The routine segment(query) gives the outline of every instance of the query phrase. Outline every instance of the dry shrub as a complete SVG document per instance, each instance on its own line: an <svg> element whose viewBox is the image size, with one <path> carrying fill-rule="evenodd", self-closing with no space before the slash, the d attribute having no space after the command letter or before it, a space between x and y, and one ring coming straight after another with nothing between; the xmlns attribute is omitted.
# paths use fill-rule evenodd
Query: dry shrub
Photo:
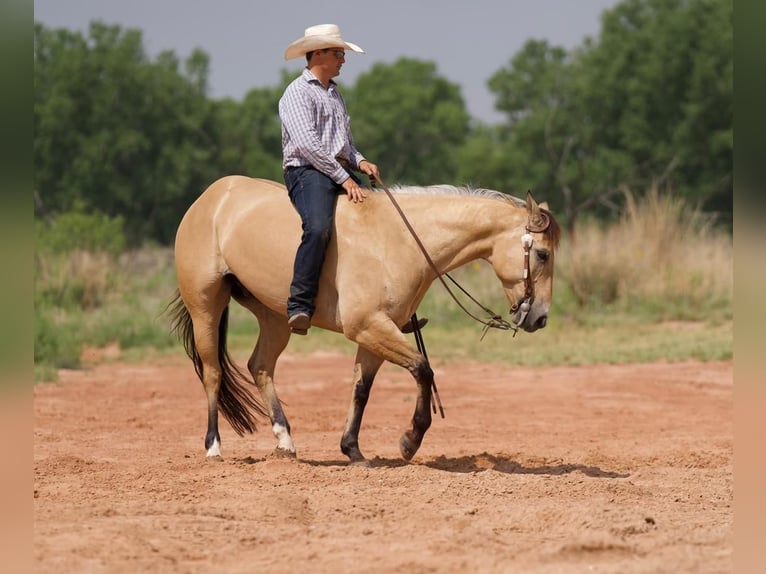
<svg viewBox="0 0 766 574"><path fill-rule="evenodd" d="M97 308L104 304L112 286L112 282L118 271L113 256L107 253L77 250L66 254L48 254L36 257L36 274L35 283L37 291L38 302L51 304L57 307L89 309Z"/></svg>
<svg viewBox="0 0 766 574"><path fill-rule="evenodd" d="M654 187L638 200L627 190L625 194L626 208L619 222L604 227L592 221L577 226L574 238L562 241L562 249L557 261L557 271L569 286L579 305L647 302L652 303L683 303L687 306L699 306L731 301L733 286L733 250L731 236L713 227L712 221L698 210L690 208L681 198L659 192Z"/></svg>

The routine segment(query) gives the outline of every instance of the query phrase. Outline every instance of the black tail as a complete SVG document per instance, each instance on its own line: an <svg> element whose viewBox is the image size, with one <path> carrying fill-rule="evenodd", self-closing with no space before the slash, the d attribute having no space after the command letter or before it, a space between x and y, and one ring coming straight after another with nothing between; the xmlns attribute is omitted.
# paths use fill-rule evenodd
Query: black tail
<svg viewBox="0 0 766 574"><path fill-rule="evenodd" d="M218 405L219 410L237 433L241 436L246 432L253 433L256 429L255 413L268 419L268 412L251 392L253 381L236 366L227 351L227 333L229 309L227 305L220 320L219 329L218 356L222 374ZM169 304L166 310L171 319L171 329L182 341L187 354L193 362L197 376L202 380L203 376L203 365L195 343L192 319L178 291L175 297Z"/></svg>

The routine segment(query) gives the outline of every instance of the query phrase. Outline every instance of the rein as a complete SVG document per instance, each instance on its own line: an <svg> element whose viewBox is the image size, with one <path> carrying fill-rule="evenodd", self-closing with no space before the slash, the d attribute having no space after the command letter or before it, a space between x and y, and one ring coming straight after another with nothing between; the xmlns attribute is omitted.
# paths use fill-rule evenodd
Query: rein
<svg viewBox="0 0 766 574"><path fill-rule="evenodd" d="M496 328L502 330L513 330L513 337L517 333L519 326L523 324L534 297L534 284L531 277L529 256L533 240L531 233L544 231L549 226L549 217L543 213L543 224L538 227L531 227L528 221L526 228L526 232L522 238L522 243L524 250L524 274L525 290L524 299L521 305L521 315L517 323L512 324L479 302L449 274L439 271L416 232L393 195L381 179L370 176L370 183L373 188L378 182L397 211L408 230L414 239L429 265L446 290L458 306L471 318L484 325L480 340L482 340L490 328ZM472 301L490 315L489 319L484 320L471 313L458 299L444 280L444 275ZM411 323L418 350L428 364L429 362L417 316L413 312ZM435 381L432 379L431 384L433 392L431 398L432 412L437 413L437 406L442 418L446 418Z"/></svg>
<svg viewBox="0 0 766 574"><path fill-rule="evenodd" d="M377 181L392 203L399 214L408 230L414 239L429 265L446 290L458 306L471 318L484 325L481 338L482 341L490 327L502 330L513 330L515 335L518 328L502 318L502 316L494 312L479 302L449 274L440 272L392 193L380 178L374 179L370 177L370 182L373 187ZM444 279L444 275L472 301L490 315L487 321L476 316L467 309L454 294ZM525 249L525 298L527 290L533 289L529 269L528 249Z"/></svg>

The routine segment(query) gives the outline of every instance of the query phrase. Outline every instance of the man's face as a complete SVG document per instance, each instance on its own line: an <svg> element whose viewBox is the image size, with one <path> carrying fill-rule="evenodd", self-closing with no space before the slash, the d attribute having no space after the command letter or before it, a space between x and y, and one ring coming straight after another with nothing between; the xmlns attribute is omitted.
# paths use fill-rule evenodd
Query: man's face
<svg viewBox="0 0 766 574"><path fill-rule="evenodd" d="M312 57L312 64L321 66L331 77L335 77L339 75L342 66L345 62L345 52L343 48L328 48L316 51Z"/></svg>

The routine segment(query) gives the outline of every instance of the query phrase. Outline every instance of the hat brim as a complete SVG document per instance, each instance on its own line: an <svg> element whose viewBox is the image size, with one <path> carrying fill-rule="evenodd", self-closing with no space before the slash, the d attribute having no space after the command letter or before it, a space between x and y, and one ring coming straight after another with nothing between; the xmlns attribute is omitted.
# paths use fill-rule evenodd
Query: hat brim
<svg viewBox="0 0 766 574"><path fill-rule="evenodd" d="M289 45L284 54L285 60L289 60L303 56L308 52L321 49L339 47L337 48L349 49L358 53L365 53L361 47L353 43L345 41L333 36L310 36L300 38Z"/></svg>

